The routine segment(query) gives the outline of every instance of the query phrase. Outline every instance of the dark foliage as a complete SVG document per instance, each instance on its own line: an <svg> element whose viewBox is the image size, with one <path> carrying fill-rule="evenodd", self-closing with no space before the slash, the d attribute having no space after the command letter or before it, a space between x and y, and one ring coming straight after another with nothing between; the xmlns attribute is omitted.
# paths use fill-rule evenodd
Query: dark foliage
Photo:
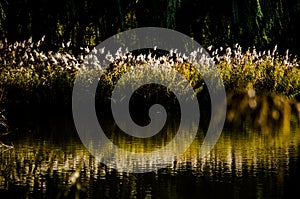
<svg viewBox="0 0 300 199"><path fill-rule="evenodd" d="M0 0L0 39L8 38L9 41L17 41L27 39L32 36L35 41L46 35L47 48L58 48L62 42L71 41L74 52L81 46L92 46L121 31L133 28L149 26L164 27L175 29L193 37L204 46L212 45L216 46L231 46L237 42L244 46L255 46L261 50L272 47L277 43L281 49L290 49L293 54L300 53L297 47L300 43L299 36L299 30L300 0L294 0L285 1L279 0L229 0L219 1L213 0L209 1L197 0L155 0L151 1L145 0L103 0L99 1L91 0L82 0L78 1L72 0Z"/></svg>

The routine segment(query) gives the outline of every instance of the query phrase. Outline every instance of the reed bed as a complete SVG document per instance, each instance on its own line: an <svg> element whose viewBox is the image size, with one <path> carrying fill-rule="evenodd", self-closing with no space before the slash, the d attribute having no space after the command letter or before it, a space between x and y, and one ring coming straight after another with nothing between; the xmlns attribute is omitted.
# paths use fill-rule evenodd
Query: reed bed
<svg viewBox="0 0 300 199"><path fill-rule="evenodd" d="M94 65L101 70L102 66L98 62L97 57L97 53L107 53L106 58L113 61L109 70L107 70L107 84L113 86L121 75L134 67L138 67L142 65L149 64L155 67L164 67L166 72L168 72L169 67L173 67L187 78L193 87L197 86L202 80L201 75L196 71L191 63L195 60L199 62L201 53L196 51L188 55L182 55L175 50L165 55L159 56L148 54L133 55L133 54L121 49L114 55L109 54L109 52L101 52L94 49L82 48L82 53L77 56L73 55L69 49L70 43L63 44L58 52L48 51L44 51L45 47L43 45L44 38L34 43L31 39L22 42L8 43L8 40L0 41L0 67L1 71L0 76L1 79L0 86L6 90L6 94L11 89L19 89L27 92L31 92L41 89L63 90L72 88L73 83L78 71L83 71L87 69L81 66L88 52L91 56L95 55ZM277 46L271 51L258 52L255 48L248 48L244 53L242 47L237 44L233 47L212 49L210 46L208 49L210 56L204 57L203 63L213 61L218 68L227 90L247 90L252 88L259 92L263 92L267 91L286 95L292 98L299 97L300 93L300 73L299 62L296 56L291 56L287 50L285 55L278 55Z"/></svg>
<svg viewBox="0 0 300 199"><path fill-rule="evenodd" d="M0 87L5 91L0 101L10 103L40 103L44 101L63 103L67 104L71 103L72 89L75 79L79 72L87 75L85 76L94 75L82 63L87 60L93 65L95 70L102 73L102 83L99 92L105 94L110 93L117 81L123 74L131 70L146 65L151 65L151 70L155 73L155 68L159 68L156 75L159 76L161 72L172 75L170 68L173 68L179 72L186 78L197 93L201 93L205 88L205 83L200 73L194 67L195 61L203 67L207 66L207 63L214 63L218 69L223 80L227 92L246 92L250 89L254 90L258 93L272 93L281 94L293 99L300 99L300 74L299 61L296 56L290 55L287 49L285 56L278 53L277 46L272 50L260 52L254 47L243 51L241 46L237 44L232 48L216 48L208 47L209 56L202 56L200 49L188 55L180 54L175 49L168 53L160 54L158 50L153 50L147 54L135 54L128 52L124 49L120 49L113 55L108 52L87 48L81 48L82 52L78 55L74 56L69 49L70 43L62 44L60 49L56 52L42 50L47 47L43 45L44 37L35 43L30 39L20 42L10 43L6 40L0 42ZM105 53L108 60L113 61L109 68L104 68L97 58L98 53L102 54ZM138 82L142 76L138 73L134 75ZM184 91L178 82L174 82L180 91ZM90 59L85 59L87 55Z"/></svg>

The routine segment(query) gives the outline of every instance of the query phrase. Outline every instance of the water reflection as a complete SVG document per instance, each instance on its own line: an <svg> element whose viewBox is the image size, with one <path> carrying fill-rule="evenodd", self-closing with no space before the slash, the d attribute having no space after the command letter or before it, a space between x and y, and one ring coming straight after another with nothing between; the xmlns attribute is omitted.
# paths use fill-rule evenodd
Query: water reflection
<svg viewBox="0 0 300 199"><path fill-rule="evenodd" d="M225 129L213 150L205 158L199 158L198 153L204 137L199 136L183 156L179 157L172 162L169 167L154 172L142 174L129 174L111 169L102 164L97 160L83 147L72 126L72 121L50 121L33 129L29 132L21 132L27 136L18 136L18 139L13 138L14 149L8 150L0 154L0 192L1 196L16 198L153 198L190 198L192 193L195 198L277 198L290 197L294 194L299 194L298 181L300 177L300 130L297 117L291 117L290 131L277 130L265 132L261 129L256 129L248 124L243 124L243 128L234 131L230 128ZM25 128L18 131L26 131Z"/></svg>

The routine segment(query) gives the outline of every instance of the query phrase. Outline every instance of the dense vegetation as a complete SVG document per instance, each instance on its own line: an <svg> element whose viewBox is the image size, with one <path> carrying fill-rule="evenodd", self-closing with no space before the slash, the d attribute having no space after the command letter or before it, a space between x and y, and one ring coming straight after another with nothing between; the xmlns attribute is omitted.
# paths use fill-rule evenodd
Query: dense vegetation
<svg viewBox="0 0 300 199"><path fill-rule="evenodd" d="M244 91L251 89L257 90L259 92L279 93L294 98L299 98L300 82L299 78L300 74L299 61L287 51L285 56L281 56L277 51L277 46L272 50L262 52L258 52L255 48L248 48L244 54L242 48L237 44L232 48L222 48L213 49L209 48L211 56L203 58L199 51L193 52L185 57L177 53L167 54L158 57L154 56L135 55L124 50L119 51L119 58L115 58L110 69L107 70L97 62L97 55L100 51L89 54L95 57L94 63L99 72L105 74L102 79L104 85L102 89L112 89L120 77L132 67L138 67L145 64L150 63L164 68L165 73L170 73L168 68L174 68L185 76L185 77L198 92L202 91L204 81L201 76L195 69L193 65L194 61L197 60L204 64L213 61L218 68L227 90ZM77 56L70 54L69 43L62 46L58 52L46 51L42 51L43 38L37 42L33 42L31 39L21 42L17 42L10 44L5 41L0 43L0 79L1 77L0 87L2 91L2 99L11 102L34 103L46 101L53 103L58 102L67 104L71 102L71 94L74 81L78 72L89 74L89 70L82 65L86 53L90 52L89 48L83 49L81 54ZM114 56L107 53L109 60ZM136 72L136 79L140 75Z"/></svg>
<svg viewBox="0 0 300 199"><path fill-rule="evenodd" d="M68 0L45 0L41 1L27 0L2 0L0 6L0 108L5 104L25 103L38 104L70 104L73 84L78 72L88 73L81 65L86 54L92 50L94 46L116 33L133 28L147 26L165 27L177 30L194 38L209 51L211 58L205 58L215 63L220 72L227 90L243 92L254 90L258 93L279 93L294 99L300 99L300 75L299 62L296 57L299 52L299 28L300 0L285 1L279 0L241 0L210 1L194 0L156 0L152 1L140 0L123 0L105 1L85 0L80 1ZM174 63L173 54L167 54L159 58L135 55L131 58L125 53L125 60L116 59L112 66L117 66L105 72L104 85L103 89L107 91L113 88L118 78L132 67L136 67L149 62L155 62L161 59L165 60L164 64L174 68L185 76L199 93L203 90L203 80L200 74L196 73L191 59L183 59L182 55L175 54L176 58Z"/></svg>
<svg viewBox="0 0 300 199"><path fill-rule="evenodd" d="M58 49L62 42L71 41L70 49L77 52L81 46L93 46L118 32L138 27L152 26L169 28L174 29L193 37L201 44L206 47L212 45L216 47L223 46L233 46L236 42L245 47L250 47L254 45L261 50L272 48L278 43L280 49L290 49L293 54L299 53L300 40L299 36L300 0L285 1L281 0L226 0L222 1L184 0L155 0L151 1L145 0L82 0L78 1L72 0L15 0L11 1L4 0L0 1L0 39L8 38L9 41L18 41L26 39L32 36L34 41L39 40L42 36L46 35L47 48Z"/></svg>

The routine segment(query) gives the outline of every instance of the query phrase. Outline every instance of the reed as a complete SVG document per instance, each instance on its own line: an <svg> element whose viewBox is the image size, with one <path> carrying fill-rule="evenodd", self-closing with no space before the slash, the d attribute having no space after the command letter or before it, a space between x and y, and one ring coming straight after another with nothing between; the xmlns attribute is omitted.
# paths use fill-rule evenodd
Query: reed
<svg viewBox="0 0 300 199"><path fill-rule="evenodd" d="M220 73L227 91L243 92L253 88L258 93L273 93L282 94L291 98L296 99L300 99L300 82L299 78L300 74L299 62L296 57L289 54L288 49L285 55L280 55L277 50L277 46L272 50L260 52L254 47L243 51L241 46L237 44L232 48L208 48L210 56L201 56L202 49L191 53L190 55L182 55L174 50L170 53L157 56L157 52L153 51L149 54L134 54L121 49L113 56L108 52L86 48L81 48L82 52L78 56L73 55L69 49L70 43L62 44L60 50L56 52L48 51L44 51L43 43L44 38L34 43L31 38L25 41L12 43L11 44L6 40L0 42L0 87L5 89L6 95L2 96L2 101L13 103L16 102L26 103L31 101L35 103L45 100L52 101L57 101L63 103L70 103L71 99L72 87L75 79L79 72L84 73L88 77L91 71L84 67L83 63L87 54L93 58L92 63L96 71L103 73L102 82L99 92L106 94L111 91L120 77L125 73L132 69L138 68L146 64L152 66L151 69L159 68L164 70L157 70L157 76L162 72L172 75L169 69L174 68L186 78L194 88L197 93L201 93L205 87L202 75L208 74L199 74L194 65L195 61L200 62L202 67L205 67L206 63L213 62L218 69ZM113 61L108 69L101 66L97 57L97 53L106 53L106 58ZM139 73L135 73L135 78L138 82L142 75ZM178 82L174 82L179 90L183 91Z"/></svg>

